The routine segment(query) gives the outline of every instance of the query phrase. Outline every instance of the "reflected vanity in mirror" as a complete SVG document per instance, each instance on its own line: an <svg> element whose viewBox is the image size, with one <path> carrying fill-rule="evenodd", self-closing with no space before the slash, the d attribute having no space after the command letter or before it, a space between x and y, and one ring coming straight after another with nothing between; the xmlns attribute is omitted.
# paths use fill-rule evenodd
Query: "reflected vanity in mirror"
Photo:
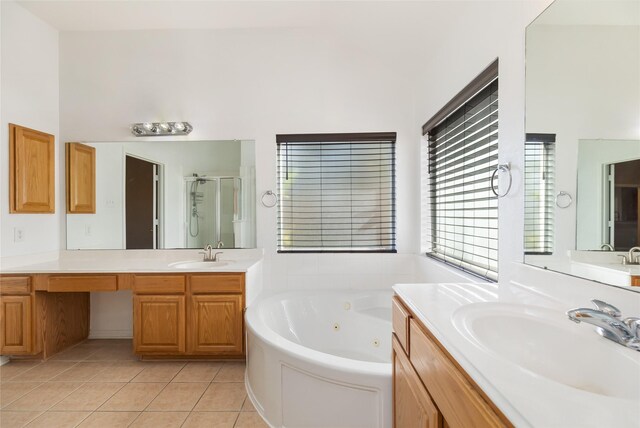
<svg viewBox="0 0 640 428"><path fill-rule="evenodd" d="M82 143L95 149L95 212L79 214L67 213L67 249L137 249L202 248L208 245L219 248L254 248L256 244L255 221L255 145L253 141L230 140L226 141L159 141Z"/></svg>
<svg viewBox="0 0 640 428"><path fill-rule="evenodd" d="M631 251L640 244L640 2L621 0L578 2L567 0L556 0L526 30L526 130L525 155L525 263L637 291L640 284L640 264L634 263L640 252Z"/></svg>

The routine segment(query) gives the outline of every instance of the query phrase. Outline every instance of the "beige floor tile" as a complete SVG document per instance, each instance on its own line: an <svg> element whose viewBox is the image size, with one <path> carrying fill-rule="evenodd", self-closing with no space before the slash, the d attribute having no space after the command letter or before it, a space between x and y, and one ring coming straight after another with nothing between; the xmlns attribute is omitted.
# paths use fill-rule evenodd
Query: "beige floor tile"
<svg viewBox="0 0 640 428"><path fill-rule="evenodd" d="M148 366L143 369L131 382L170 382L186 364L182 363L167 362L165 363L146 363Z"/></svg>
<svg viewBox="0 0 640 428"><path fill-rule="evenodd" d="M108 347L99 348L84 361L94 361L133 360L137 360L138 357L132 351L131 347L121 347L117 346L113 347Z"/></svg>
<svg viewBox="0 0 640 428"><path fill-rule="evenodd" d="M31 369L12 378L12 380L19 381L45 381L49 380L72 367L77 363L74 362L48 361L38 365Z"/></svg>
<svg viewBox="0 0 640 428"><path fill-rule="evenodd" d="M103 362L78 362L77 364L49 380L54 382L61 381L88 381L104 370L110 367L110 364Z"/></svg>
<svg viewBox="0 0 640 428"><path fill-rule="evenodd" d="M142 411L147 407L166 385L166 383L131 383L126 385L115 394L98 409L101 411Z"/></svg>
<svg viewBox="0 0 640 428"><path fill-rule="evenodd" d="M72 347L57 354L50 358L51 361L81 361L85 360L98 350L97 349Z"/></svg>
<svg viewBox="0 0 640 428"><path fill-rule="evenodd" d="M205 383L169 383L148 407L145 411L191 411L206 389L208 385Z"/></svg>
<svg viewBox="0 0 640 428"><path fill-rule="evenodd" d="M43 412L37 411L0 411L0 427L5 428L14 428L23 427Z"/></svg>
<svg viewBox="0 0 640 428"><path fill-rule="evenodd" d="M268 426L257 412L242 412L239 416L234 427L235 428L268 428Z"/></svg>
<svg viewBox="0 0 640 428"><path fill-rule="evenodd" d="M138 417L130 426L137 428L179 428L183 423L189 414L189 412L143 412Z"/></svg>
<svg viewBox="0 0 640 428"><path fill-rule="evenodd" d="M138 412L94 412L78 426L82 428L126 428L135 420L140 413Z"/></svg>
<svg viewBox="0 0 640 428"><path fill-rule="evenodd" d="M51 408L51 410L64 411L93 411L97 409L123 387L125 383L110 383L88 383L83 385Z"/></svg>
<svg viewBox="0 0 640 428"><path fill-rule="evenodd" d="M8 363L0 366L0 380L2 381L11 380L15 377L33 368L42 362L38 360L33 360L31 361L11 361Z"/></svg>
<svg viewBox="0 0 640 428"><path fill-rule="evenodd" d="M76 426L89 416L90 412L45 412L27 425L28 428L71 428Z"/></svg>
<svg viewBox="0 0 640 428"><path fill-rule="evenodd" d="M17 399L39 386L42 383L34 382L2 382L0 385L0 407L6 406Z"/></svg>
<svg viewBox="0 0 640 428"><path fill-rule="evenodd" d="M239 411L246 397L245 387L243 383L219 382L221 383L211 383L194 409L197 411Z"/></svg>
<svg viewBox="0 0 640 428"><path fill-rule="evenodd" d="M133 362L126 362L110 363L107 369L101 371L91 378L89 382L129 382L139 374L144 368L144 363Z"/></svg>
<svg viewBox="0 0 640 428"><path fill-rule="evenodd" d="M183 428L231 428L233 427L238 416L238 413L234 412L191 412L182 427Z"/></svg>
<svg viewBox="0 0 640 428"><path fill-rule="evenodd" d="M242 407L242 411L244 412L247 411L251 412L251 411L255 412L256 410L251 401L249 398L250 397L247 397Z"/></svg>
<svg viewBox="0 0 640 428"><path fill-rule="evenodd" d="M190 362L173 378L172 382L211 382L221 368L223 363L211 362Z"/></svg>
<svg viewBox="0 0 640 428"><path fill-rule="evenodd" d="M244 382L245 366L245 362L225 362L220 370L214 378L214 382Z"/></svg>
<svg viewBox="0 0 640 428"><path fill-rule="evenodd" d="M49 383L45 383L39 386L7 406L5 410L46 410L70 394L82 385L82 383L70 382L53 382Z"/></svg>

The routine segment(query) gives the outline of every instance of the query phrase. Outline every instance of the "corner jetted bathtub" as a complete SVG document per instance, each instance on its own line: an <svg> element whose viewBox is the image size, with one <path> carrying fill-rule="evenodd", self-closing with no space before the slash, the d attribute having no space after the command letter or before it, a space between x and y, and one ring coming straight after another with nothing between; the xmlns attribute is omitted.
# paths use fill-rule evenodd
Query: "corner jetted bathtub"
<svg viewBox="0 0 640 428"><path fill-rule="evenodd" d="M257 410L272 427L357 428L387 428L392 426L391 307L392 290L371 291L291 291L270 296L257 302L246 310L247 354L246 387L250 398Z"/></svg>

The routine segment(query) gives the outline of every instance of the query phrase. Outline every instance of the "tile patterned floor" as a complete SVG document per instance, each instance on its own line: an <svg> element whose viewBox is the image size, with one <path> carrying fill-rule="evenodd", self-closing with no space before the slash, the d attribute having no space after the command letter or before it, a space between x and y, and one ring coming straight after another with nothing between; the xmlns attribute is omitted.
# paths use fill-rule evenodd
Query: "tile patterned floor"
<svg viewBox="0 0 640 428"><path fill-rule="evenodd" d="M45 361L13 361L0 367L0 428L29 427L64 428L68 427L95 428L141 427L164 428L180 427L189 428L205 427L228 428L260 428L267 427L248 400L244 384L245 362L141 362L131 353L131 340L88 340Z"/></svg>

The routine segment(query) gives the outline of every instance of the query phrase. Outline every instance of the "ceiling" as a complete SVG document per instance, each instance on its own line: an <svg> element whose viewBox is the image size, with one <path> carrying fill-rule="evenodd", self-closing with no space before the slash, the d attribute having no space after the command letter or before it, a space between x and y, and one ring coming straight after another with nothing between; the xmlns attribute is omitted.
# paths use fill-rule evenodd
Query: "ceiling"
<svg viewBox="0 0 640 428"><path fill-rule="evenodd" d="M60 31L92 31L171 29L202 29L328 27L418 25L427 16L433 16L446 4L480 3L472 0L465 2L451 0L437 1L278 1L156 0L125 0L97 1L89 0L45 1L19 0L20 4L34 14Z"/></svg>

